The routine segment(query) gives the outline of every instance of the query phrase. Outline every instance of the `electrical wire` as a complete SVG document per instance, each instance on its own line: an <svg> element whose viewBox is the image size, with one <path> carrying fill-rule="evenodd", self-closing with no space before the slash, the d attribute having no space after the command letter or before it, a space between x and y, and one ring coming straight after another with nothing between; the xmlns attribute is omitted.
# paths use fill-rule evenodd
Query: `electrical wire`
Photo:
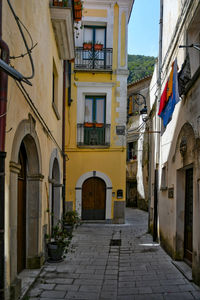
<svg viewBox="0 0 200 300"><path fill-rule="evenodd" d="M25 79L32 79L34 76L35 71L34 70L34 65L33 60L31 55L31 51L29 47L28 46L27 42L22 29L21 26L23 26L26 30L28 32L30 39L31 37L32 45L33 48L33 41L30 34L27 29L20 20L18 16L16 15L14 10L10 2L10 0L7 0L9 6L12 13L17 24L18 28L20 32L24 43L27 51L27 55L29 56L30 64L31 64L32 72L31 76L27 76L27 77L24 76Z"/></svg>
<svg viewBox="0 0 200 300"><path fill-rule="evenodd" d="M28 54L28 52L25 53L18 56L10 56L10 59L15 59L22 58ZM39 44L38 43L34 44L30 49L30 52L32 52L32 50Z"/></svg>

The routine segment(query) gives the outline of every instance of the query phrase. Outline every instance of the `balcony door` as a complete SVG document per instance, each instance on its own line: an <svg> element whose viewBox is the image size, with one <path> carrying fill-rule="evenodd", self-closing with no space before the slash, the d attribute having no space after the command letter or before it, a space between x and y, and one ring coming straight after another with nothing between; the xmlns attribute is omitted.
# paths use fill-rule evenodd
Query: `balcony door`
<svg viewBox="0 0 200 300"><path fill-rule="evenodd" d="M84 42L92 42L93 47L92 47L91 51L85 51L84 55L84 59L88 61L89 64L91 64L92 69L96 69L103 68L105 67L106 59L105 50L97 51L95 51L94 45L97 44L102 44L104 50L106 47L106 29L105 27L89 26L85 26L84 29Z"/></svg>
<svg viewBox="0 0 200 300"><path fill-rule="evenodd" d="M86 96L85 101L85 107L84 128L84 144L87 145L103 145L105 142L105 97L103 96Z"/></svg>
<svg viewBox="0 0 200 300"><path fill-rule="evenodd" d="M99 43L103 44L103 48L107 47L106 46L106 29L105 27L89 26L84 26L84 42L92 42L93 46L95 43Z"/></svg>

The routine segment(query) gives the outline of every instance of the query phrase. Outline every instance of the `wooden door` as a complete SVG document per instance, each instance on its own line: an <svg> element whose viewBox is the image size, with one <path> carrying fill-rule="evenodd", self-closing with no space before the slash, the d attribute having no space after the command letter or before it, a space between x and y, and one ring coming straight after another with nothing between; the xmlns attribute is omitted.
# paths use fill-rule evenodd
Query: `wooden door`
<svg viewBox="0 0 200 300"><path fill-rule="evenodd" d="M185 189L185 223L184 242L184 256L185 260L191 263L192 262L193 242L193 170L192 168L187 170L186 171L186 179L185 184L186 188Z"/></svg>
<svg viewBox="0 0 200 300"><path fill-rule="evenodd" d="M23 144L21 145L19 156L19 162L21 166L21 170L19 175L18 176L18 203L17 222L17 272L19 273L24 269L26 268L26 153Z"/></svg>
<svg viewBox="0 0 200 300"><path fill-rule="evenodd" d="M106 186L104 182L104 181L99 178L95 177L92 177L84 182L82 189L82 219L85 220L104 220L105 218L105 214L106 194Z"/></svg>

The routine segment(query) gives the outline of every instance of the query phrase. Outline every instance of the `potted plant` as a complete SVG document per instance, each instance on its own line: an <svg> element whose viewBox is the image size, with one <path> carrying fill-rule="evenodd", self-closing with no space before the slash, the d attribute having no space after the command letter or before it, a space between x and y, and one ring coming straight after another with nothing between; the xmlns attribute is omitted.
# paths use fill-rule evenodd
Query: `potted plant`
<svg viewBox="0 0 200 300"><path fill-rule="evenodd" d="M82 18L82 1L80 0L74 0L74 17L75 21L80 21Z"/></svg>
<svg viewBox="0 0 200 300"><path fill-rule="evenodd" d="M53 6L67 7L68 0L53 0Z"/></svg>
<svg viewBox="0 0 200 300"><path fill-rule="evenodd" d="M83 49L86 50L91 50L92 48L92 41L87 41L83 43Z"/></svg>
<svg viewBox="0 0 200 300"><path fill-rule="evenodd" d="M62 222L59 220L57 224L52 229L52 231L50 235L46 235L47 243L48 257L49 257L48 261L51 262L57 262L62 261L63 256L67 251L67 247L68 247L70 242L68 233L64 230L62 226Z"/></svg>
<svg viewBox="0 0 200 300"><path fill-rule="evenodd" d="M103 44L100 42L95 42L94 46L94 50L97 51L101 51L103 48Z"/></svg>
<svg viewBox="0 0 200 300"><path fill-rule="evenodd" d="M80 225L81 223L81 221L77 212L78 211L67 211L63 217L63 227L71 236L72 234L73 229Z"/></svg>

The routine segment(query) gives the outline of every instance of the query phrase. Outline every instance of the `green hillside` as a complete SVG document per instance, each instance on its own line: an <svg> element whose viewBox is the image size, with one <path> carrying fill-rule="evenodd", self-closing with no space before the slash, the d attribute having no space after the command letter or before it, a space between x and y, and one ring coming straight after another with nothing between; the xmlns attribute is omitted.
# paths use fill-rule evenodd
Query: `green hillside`
<svg viewBox="0 0 200 300"><path fill-rule="evenodd" d="M154 69L154 66L156 59L155 57L139 55L128 55L128 66L129 72L128 83L130 83L145 77L152 74Z"/></svg>

